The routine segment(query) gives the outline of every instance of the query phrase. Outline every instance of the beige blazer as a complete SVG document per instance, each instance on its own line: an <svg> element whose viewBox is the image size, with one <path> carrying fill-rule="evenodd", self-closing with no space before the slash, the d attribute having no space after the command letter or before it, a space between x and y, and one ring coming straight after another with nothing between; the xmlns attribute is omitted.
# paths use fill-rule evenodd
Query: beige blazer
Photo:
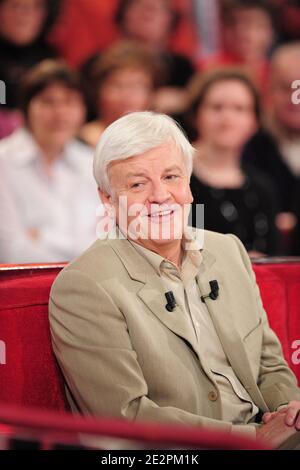
<svg viewBox="0 0 300 470"><path fill-rule="evenodd" d="M99 240L60 273L52 287L49 306L53 347L66 381L72 407L86 414L103 415L141 420L152 420L195 425L215 426L230 431L232 425L221 421L221 403L218 388L205 363L205 359L200 359L194 331L178 306L172 313L166 310L165 292L159 276L151 265L133 247L127 240L108 240ZM273 410L291 400L300 399L300 390L296 384L296 380L283 358L279 341L269 326L266 314L263 308L249 258L243 246L236 237L205 231L203 261L198 277L201 294L209 292L209 280L218 279L220 290L218 299L207 301L209 312L226 354L237 376L261 411Z"/></svg>

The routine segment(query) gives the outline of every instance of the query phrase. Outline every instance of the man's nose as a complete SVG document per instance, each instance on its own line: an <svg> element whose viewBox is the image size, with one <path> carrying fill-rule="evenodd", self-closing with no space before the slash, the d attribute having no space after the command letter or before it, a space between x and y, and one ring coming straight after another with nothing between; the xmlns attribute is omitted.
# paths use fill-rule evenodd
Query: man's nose
<svg viewBox="0 0 300 470"><path fill-rule="evenodd" d="M162 204L167 202L170 198L170 193L164 182L160 181L159 182L155 182L152 184L151 193L149 197L149 202L152 204Z"/></svg>

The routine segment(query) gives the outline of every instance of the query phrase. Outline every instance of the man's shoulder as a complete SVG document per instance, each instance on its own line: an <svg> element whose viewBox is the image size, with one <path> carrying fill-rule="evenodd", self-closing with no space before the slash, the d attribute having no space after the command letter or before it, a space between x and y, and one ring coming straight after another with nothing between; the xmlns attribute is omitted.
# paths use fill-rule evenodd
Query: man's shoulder
<svg viewBox="0 0 300 470"><path fill-rule="evenodd" d="M234 250L238 247L241 242L239 240L235 235L231 234L224 234L217 232L206 230L195 229L196 237L202 238L203 242L203 248L208 250L214 252L224 251L225 249Z"/></svg>
<svg viewBox="0 0 300 470"><path fill-rule="evenodd" d="M233 234L224 234L212 231L204 230L204 236L203 249L213 255L218 262L232 268L236 266L246 265L247 269L248 269L250 265L250 261L246 250L244 246L238 237Z"/></svg>
<svg viewBox="0 0 300 470"><path fill-rule="evenodd" d="M110 279L122 276L124 273L124 267L120 258L116 253L116 252L113 248L114 241L107 238L103 239L98 239L87 249L80 255L66 266L60 273L54 282L57 284L62 282L65 278L69 279L72 275L78 279L80 277L85 278L93 282L102 284ZM126 240L121 240L121 242L126 242Z"/></svg>

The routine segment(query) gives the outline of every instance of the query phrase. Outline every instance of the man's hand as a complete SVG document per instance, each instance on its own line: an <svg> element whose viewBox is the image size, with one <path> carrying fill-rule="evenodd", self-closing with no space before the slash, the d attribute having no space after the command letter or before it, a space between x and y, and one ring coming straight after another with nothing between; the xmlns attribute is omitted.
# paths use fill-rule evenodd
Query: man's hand
<svg viewBox="0 0 300 470"><path fill-rule="evenodd" d="M299 431L300 429L300 401L291 401L286 407L281 409L278 411L270 413L270 412L264 414L262 418L263 423L267 424L269 422L273 419L279 414L283 414L285 417L285 424L288 426L296 427L294 428Z"/></svg>
<svg viewBox="0 0 300 470"><path fill-rule="evenodd" d="M286 424L287 413L286 409L278 411L267 423L261 425L261 426L256 429L256 434L257 438L262 440L269 444L272 448L276 449L282 444L290 437L297 432L296 427L292 426Z"/></svg>

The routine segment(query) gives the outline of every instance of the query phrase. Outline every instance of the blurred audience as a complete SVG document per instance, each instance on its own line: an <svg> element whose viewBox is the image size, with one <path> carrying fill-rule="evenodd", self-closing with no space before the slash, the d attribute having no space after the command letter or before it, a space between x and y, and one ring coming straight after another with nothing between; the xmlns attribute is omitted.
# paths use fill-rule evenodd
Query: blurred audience
<svg viewBox="0 0 300 470"><path fill-rule="evenodd" d="M6 102L5 106L1 106L0 113L0 138L10 134L16 128L22 123L20 113L16 110L20 85L26 71L43 59L54 56L54 52L50 46L46 43L46 36L57 15L59 2L56 0L0 0L0 47L1 51L0 62L0 78L5 82L6 88Z"/></svg>
<svg viewBox="0 0 300 470"><path fill-rule="evenodd" d="M122 35L118 28L114 18L117 9L121 0L64 0L59 22L52 35L52 40L62 56L71 64L76 67L81 66L87 61L89 57L110 46L114 41L122 39ZM174 32L170 37L169 48L192 58L197 47L197 37L193 22L190 0L170 0L173 10L179 14L178 26Z"/></svg>
<svg viewBox="0 0 300 470"><path fill-rule="evenodd" d="M155 55L145 47L133 42L121 42L111 47L104 53L94 58L83 75L89 79L85 81L90 104L93 109L96 119L84 125L79 135L81 139L90 145L95 146L101 134L105 128L115 120L119 118L123 115L135 111L142 111L150 109L154 89L157 84L159 65L155 59Z"/></svg>
<svg viewBox="0 0 300 470"><path fill-rule="evenodd" d="M291 237L291 246L290 251L293 255L298 256L300 256L300 185L298 185L295 197L294 213L296 217L297 222L294 230Z"/></svg>
<svg viewBox="0 0 300 470"><path fill-rule="evenodd" d="M300 39L300 0L270 0L273 5L277 7L278 28L279 38L280 41L283 42Z"/></svg>
<svg viewBox="0 0 300 470"><path fill-rule="evenodd" d="M185 87L194 73L194 67L192 63L186 56L170 51L168 48L170 37L176 29L178 24L179 18L172 6L171 0L120 0L116 15L116 20L121 32L125 38L138 41L160 56L160 59L165 68L164 81L154 97L154 109L158 111L173 114L181 112L184 108L186 104L186 94Z"/></svg>
<svg viewBox="0 0 300 470"><path fill-rule="evenodd" d="M209 61L203 64L203 68L225 65L237 65L244 68L247 73L251 75L256 84L264 89L268 78L269 68L269 54L275 38L275 22L274 11L269 0L222 0L221 5L221 25L223 40L223 52L222 52Z"/></svg>
<svg viewBox="0 0 300 470"><path fill-rule="evenodd" d="M63 0L61 7L61 12L56 25L51 35L51 43L55 45L61 56L72 66L77 68L83 65L88 59L92 55L104 50L111 45L114 41L119 39L118 31L113 19L119 0L99 0Z"/></svg>
<svg viewBox="0 0 300 470"><path fill-rule="evenodd" d="M72 259L90 244L95 239L97 196L97 190L93 181L92 170L92 150L74 139L84 120L85 108L78 76L64 65L47 59L32 69L25 77L22 89L22 108L26 126L0 142L0 169L1 173L0 192L0 262L13 263L64 261Z"/></svg>
<svg viewBox="0 0 300 470"><path fill-rule="evenodd" d="M205 214L205 227L216 231L236 233L252 253L300 255L300 105L292 101L292 82L300 79L300 0L0 0L0 80L5 83L6 101L0 108L0 138L11 136L0 141L0 214L5 222L0 230L0 262L45 262L71 259L94 239L98 199L91 172L93 150L103 130L112 122L128 112L152 109L172 115L184 126L198 149L191 184L195 203L207 203L210 208ZM81 68L82 79L66 65L54 60L58 53L71 64ZM260 118L260 100L255 87L263 91L264 119ZM85 213L84 226L79 227L77 211ZM195 64L203 76L195 76Z"/></svg>
<svg viewBox="0 0 300 470"><path fill-rule="evenodd" d="M286 245L285 250L286 254L293 254L292 244L289 240L293 238L293 230L296 223L295 211L296 197L300 184L300 105L292 102L292 83L300 78L300 42L295 42L278 47L272 58L269 91L269 99L271 107L270 114L266 120L264 129L259 131L250 141L245 150L244 157L244 165L250 165L263 171L272 179L277 188L281 213L277 219L277 225L286 238Z"/></svg>
<svg viewBox="0 0 300 470"><path fill-rule="evenodd" d="M198 41L197 60L206 60L220 52L221 43L220 30L220 0L191 0L196 28L198 35Z"/></svg>
<svg viewBox="0 0 300 470"><path fill-rule="evenodd" d="M194 199L193 204L193 224L195 225L196 204L204 204L206 208L204 216L204 225L206 229L226 233L232 233L238 236L252 255L269 254L277 254L278 242L275 221L275 217L277 213L275 191L271 183L261 174L257 171L246 171L241 168L241 157L242 149L249 137L256 131L260 118L260 107L259 96L250 79L240 71L224 69L211 73L195 81L192 88L192 96L193 122L197 137L195 142L196 154L191 182L191 187Z"/></svg>

